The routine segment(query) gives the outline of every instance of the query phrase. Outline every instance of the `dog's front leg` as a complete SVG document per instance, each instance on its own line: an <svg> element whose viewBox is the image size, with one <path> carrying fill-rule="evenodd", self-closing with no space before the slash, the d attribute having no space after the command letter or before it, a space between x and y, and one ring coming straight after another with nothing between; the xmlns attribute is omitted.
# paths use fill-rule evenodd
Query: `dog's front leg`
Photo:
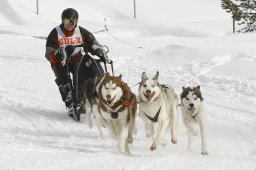
<svg viewBox="0 0 256 170"><path fill-rule="evenodd" d="M145 125L148 129L153 142L151 146L150 147L151 152L152 151L156 149L156 145L154 141L155 141L155 128L153 123L151 123L145 122Z"/></svg>
<svg viewBox="0 0 256 170"><path fill-rule="evenodd" d="M201 137L201 154L203 155L207 155L209 154L207 150L207 141L206 137L207 139L206 132L206 124L201 121L202 122L199 122Z"/></svg>
<svg viewBox="0 0 256 170"><path fill-rule="evenodd" d="M171 140L173 144L177 144L176 130L177 124L177 116L178 118L177 110L177 106L178 104L176 99L174 103L172 106L172 114L170 122L171 126L171 136L172 136Z"/></svg>
<svg viewBox="0 0 256 170"><path fill-rule="evenodd" d="M125 152L125 151L129 153L129 149L128 147L125 139L127 134L127 130L125 126L125 121L121 121L123 120L119 121L112 121L114 122L114 126L116 130L117 134L117 139L118 143L117 146L119 151L121 152Z"/></svg>
<svg viewBox="0 0 256 170"><path fill-rule="evenodd" d="M117 138L117 134L116 130L114 126L114 124L112 120L107 120L106 122L107 124L108 129L109 127L109 135L112 139L116 139Z"/></svg>
<svg viewBox="0 0 256 170"><path fill-rule="evenodd" d="M134 126L135 124L135 117L132 117L131 115L130 122L128 124L128 130L127 143L132 143L133 141Z"/></svg>
<svg viewBox="0 0 256 170"><path fill-rule="evenodd" d="M165 120L160 123L159 131L157 132L159 132L156 137L154 141L154 142L156 146L156 147L162 144L163 140L163 135L169 123L169 120Z"/></svg>
<svg viewBox="0 0 256 170"><path fill-rule="evenodd" d="M146 137L150 137L151 136L150 133L150 128L147 122L148 121L149 121L147 117L146 117L144 112L140 110L139 115L143 121L144 123L146 135Z"/></svg>
<svg viewBox="0 0 256 170"><path fill-rule="evenodd" d="M104 121L101 115L98 111L98 107L97 105L93 105L92 108L93 114L93 118L98 129L101 139L105 139L105 138L102 131L101 127L103 127L103 123Z"/></svg>
<svg viewBox="0 0 256 170"><path fill-rule="evenodd" d="M186 151L187 149L187 151L191 151L192 149L191 150L192 140L192 132L195 131L194 127L192 125L189 121L185 119L184 122L185 125L188 129L187 133L188 139L188 143Z"/></svg>

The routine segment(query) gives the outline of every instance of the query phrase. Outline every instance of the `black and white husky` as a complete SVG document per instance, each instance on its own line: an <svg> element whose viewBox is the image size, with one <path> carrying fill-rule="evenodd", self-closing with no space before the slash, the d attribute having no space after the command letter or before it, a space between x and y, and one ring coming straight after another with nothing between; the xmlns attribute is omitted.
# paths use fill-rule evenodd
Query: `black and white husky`
<svg viewBox="0 0 256 170"><path fill-rule="evenodd" d="M197 136L197 132L194 126L194 124L199 124L201 136L201 154L204 155L208 155L207 146L206 132L207 124L207 113L203 102L203 98L200 90L200 86L196 86L198 87L182 87L182 92L180 96L181 100L181 108L183 121L188 130L187 135L188 133L188 142L187 151L191 151L192 135Z"/></svg>
<svg viewBox="0 0 256 170"><path fill-rule="evenodd" d="M173 88L168 85L160 85L158 80L159 72L152 78L148 78L145 72L142 73L142 79L140 83L139 90L138 100L139 106L139 115L145 123L145 129L148 135L152 137L153 142L149 150L154 150L160 145L164 145L165 143L164 138L163 140L163 135L166 130L170 130L171 134L171 139L172 143L176 144L177 142L176 134L177 118L178 97L175 93Z"/></svg>

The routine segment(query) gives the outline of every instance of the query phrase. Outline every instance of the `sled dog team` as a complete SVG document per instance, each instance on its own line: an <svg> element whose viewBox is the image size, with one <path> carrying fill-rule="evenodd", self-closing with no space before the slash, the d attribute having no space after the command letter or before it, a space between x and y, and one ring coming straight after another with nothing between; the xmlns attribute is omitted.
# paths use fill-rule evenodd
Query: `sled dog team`
<svg viewBox="0 0 256 170"><path fill-rule="evenodd" d="M166 145L166 141L164 139L164 132L170 132L171 136L170 140L173 144L177 144L178 112L178 107L180 106L182 114L183 123L187 129L188 140L187 151L191 151L192 136L196 136L198 135L194 125L198 124L200 129L201 141L201 155L208 155L206 131L207 123L207 113L204 107L203 98L200 90L200 86L192 87L182 87L182 92L180 95L180 103L179 105L178 97L173 88L168 85L159 83L159 72L157 71L156 75L152 78L147 77L145 72L142 73L141 79L138 90L138 96L136 96L122 79L122 75L117 76L112 76L108 73L106 73L97 86L95 98L96 102L92 105L86 104L85 108L87 113L88 123L91 127L93 121L98 128L101 138L104 138L102 128L107 128L111 137L117 141L117 147L120 152L130 153L129 147L133 140L133 136L137 131L135 124L135 118L138 110L139 117L143 120L145 127L146 135L152 138L152 145L149 147L151 151L155 150L160 146Z"/></svg>

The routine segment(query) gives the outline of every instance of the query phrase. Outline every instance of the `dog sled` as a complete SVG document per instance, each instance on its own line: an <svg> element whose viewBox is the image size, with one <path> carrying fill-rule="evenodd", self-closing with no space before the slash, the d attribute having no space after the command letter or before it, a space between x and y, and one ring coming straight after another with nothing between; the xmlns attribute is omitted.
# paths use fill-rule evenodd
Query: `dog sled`
<svg viewBox="0 0 256 170"><path fill-rule="evenodd" d="M70 72L68 72L69 80L71 85L72 95L72 101L74 101L74 105L73 106L75 111L73 115L71 115L76 121L80 121L81 112L81 108L85 114L85 100L83 100L86 95L87 100L91 106L96 103L95 99L96 87L104 75L104 74L109 71L107 70L108 66L106 65L111 65L112 74L114 75L113 65L113 61L112 60L108 58L107 53L109 52L109 48L105 45L99 47L103 49L104 55L103 59L95 55L91 55L90 53L86 52L83 51L83 55L80 62L77 70L77 74L74 74L78 77L70 77L73 76ZM75 48L79 48L83 50L83 44L75 46ZM64 55L63 64L68 60L68 57ZM81 105L81 107L79 110L77 109L78 105ZM104 68L101 66L104 65ZM79 101L80 103L76 102ZM89 73L91 74L86 74Z"/></svg>

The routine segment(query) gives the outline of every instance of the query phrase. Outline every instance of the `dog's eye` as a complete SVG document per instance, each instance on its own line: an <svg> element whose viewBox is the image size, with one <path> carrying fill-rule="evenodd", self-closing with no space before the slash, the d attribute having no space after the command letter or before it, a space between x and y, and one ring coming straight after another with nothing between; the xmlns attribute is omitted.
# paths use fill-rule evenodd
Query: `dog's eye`
<svg viewBox="0 0 256 170"><path fill-rule="evenodd" d="M189 100L188 96L187 98L186 96L186 100Z"/></svg>
<svg viewBox="0 0 256 170"><path fill-rule="evenodd" d="M106 90L108 90L108 87L105 87Z"/></svg>
<svg viewBox="0 0 256 170"><path fill-rule="evenodd" d="M144 84L143 87L146 87L148 85Z"/></svg>
<svg viewBox="0 0 256 170"><path fill-rule="evenodd" d="M194 100L197 100L197 98L194 98Z"/></svg>
<svg viewBox="0 0 256 170"><path fill-rule="evenodd" d="M152 85L153 89L155 86L156 85Z"/></svg>
<svg viewBox="0 0 256 170"><path fill-rule="evenodd" d="M116 90L116 87L111 88L114 90Z"/></svg>

